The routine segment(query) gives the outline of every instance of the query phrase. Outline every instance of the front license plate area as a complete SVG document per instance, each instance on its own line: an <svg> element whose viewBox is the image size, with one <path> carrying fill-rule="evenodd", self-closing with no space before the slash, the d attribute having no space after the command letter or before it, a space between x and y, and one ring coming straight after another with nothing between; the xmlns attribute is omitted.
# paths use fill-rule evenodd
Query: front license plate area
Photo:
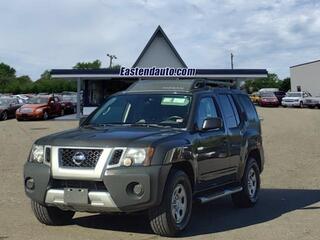
<svg viewBox="0 0 320 240"><path fill-rule="evenodd" d="M88 189L80 188L64 188L64 202L67 204L88 204Z"/></svg>

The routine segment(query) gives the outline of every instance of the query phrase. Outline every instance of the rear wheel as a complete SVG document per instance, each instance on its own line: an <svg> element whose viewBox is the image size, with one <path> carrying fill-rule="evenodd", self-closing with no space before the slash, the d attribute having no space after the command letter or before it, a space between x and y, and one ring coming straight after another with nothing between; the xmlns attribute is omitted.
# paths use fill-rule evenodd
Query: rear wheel
<svg viewBox="0 0 320 240"><path fill-rule="evenodd" d="M257 163L255 159L251 157L248 161L242 180L241 184L243 189L242 191L234 194L232 194L232 200L234 204L238 207L245 208L254 206L258 200L258 196L260 189L260 171Z"/></svg>
<svg viewBox="0 0 320 240"><path fill-rule="evenodd" d="M48 225L65 225L71 222L72 219L75 213L76 212L70 211L64 211L58 208L54 207L52 207L44 206L34 201L31 201L31 207L36 218L42 223Z"/></svg>
<svg viewBox="0 0 320 240"><path fill-rule="evenodd" d="M3 121L8 119L8 115L7 111L3 111L1 115L1 118L0 119L3 120Z"/></svg>
<svg viewBox="0 0 320 240"><path fill-rule="evenodd" d="M149 213L150 224L153 231L157 234L163 236L174 236L184 229L185 229L190 220L192 209L192 190L190 182L188 177L183 171L174 169L170 174L167 181L161 205L156 208L150 210Z"/></svg>

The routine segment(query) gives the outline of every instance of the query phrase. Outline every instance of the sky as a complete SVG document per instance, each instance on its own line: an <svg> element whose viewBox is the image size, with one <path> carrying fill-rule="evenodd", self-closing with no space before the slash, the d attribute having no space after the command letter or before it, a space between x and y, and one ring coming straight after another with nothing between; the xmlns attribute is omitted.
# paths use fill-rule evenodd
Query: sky
<svg viewBox="0 0 320 240"><path fill-rule="evenodd" d="M109 63L106 53L115 54L117 58L114 63L130 68L159 24L161 26L189 68L230 68L230 53L234 53L234 68L265 68L270 72L277 73L281 79L289 76L289 66L320 59L320 1L316 0L188 0L184 1L160 0L126 0L12 0L0 2L0 61L10 65L17 70L17 75L28 75L34 80L38 79L41 73L47 69L62 68L72 68L77 62L101 59L103 67L107 67Z"/></svg>

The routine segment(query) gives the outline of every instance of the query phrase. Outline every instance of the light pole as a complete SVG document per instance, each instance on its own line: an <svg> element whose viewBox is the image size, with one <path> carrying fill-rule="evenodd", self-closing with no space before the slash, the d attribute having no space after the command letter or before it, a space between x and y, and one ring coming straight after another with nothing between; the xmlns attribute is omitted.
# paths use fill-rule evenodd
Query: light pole
<svg viewBox="0 0 320 240"><path fill-rule="evenodd" d="M109 66L110 69L112 67L112 63L113 59L117 59L118 58L114 55L112 55L108 53L107 55L110 59Z"/></svg>
<svg viewBox="0 0 320 240"><path fill-rule="evenodd" d="M231 58L231 69L234 69L234 63L233 62L234 56L232 52L230 56Z"/></svg>

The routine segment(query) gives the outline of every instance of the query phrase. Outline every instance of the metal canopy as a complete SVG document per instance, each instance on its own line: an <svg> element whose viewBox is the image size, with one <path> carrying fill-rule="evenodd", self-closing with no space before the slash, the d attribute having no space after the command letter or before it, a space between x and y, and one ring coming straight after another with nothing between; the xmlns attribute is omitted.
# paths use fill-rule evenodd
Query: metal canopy
<svg viewBox="0 0 320 240"><path fill-rule="evenodd" d="M250 79L263 78L267 77L268 73L266 69L196 69L196 73L194 76L186 77L181 78L197 78L220 79ZM79 78L83 78L88 80L93 79L101 79L105 80L112 79L116 78L127 79L137 78L137 76L122 76L118 73L120 73L120 69L89 69L85 70L69 69L53 69L50 73L53 78L72 78L76 79ZM147 79L154 78L159 79L160 76L146 76L144 77L138 77L142 79ZM179 78L177 77L160 77L161 78Z"/></svg>

